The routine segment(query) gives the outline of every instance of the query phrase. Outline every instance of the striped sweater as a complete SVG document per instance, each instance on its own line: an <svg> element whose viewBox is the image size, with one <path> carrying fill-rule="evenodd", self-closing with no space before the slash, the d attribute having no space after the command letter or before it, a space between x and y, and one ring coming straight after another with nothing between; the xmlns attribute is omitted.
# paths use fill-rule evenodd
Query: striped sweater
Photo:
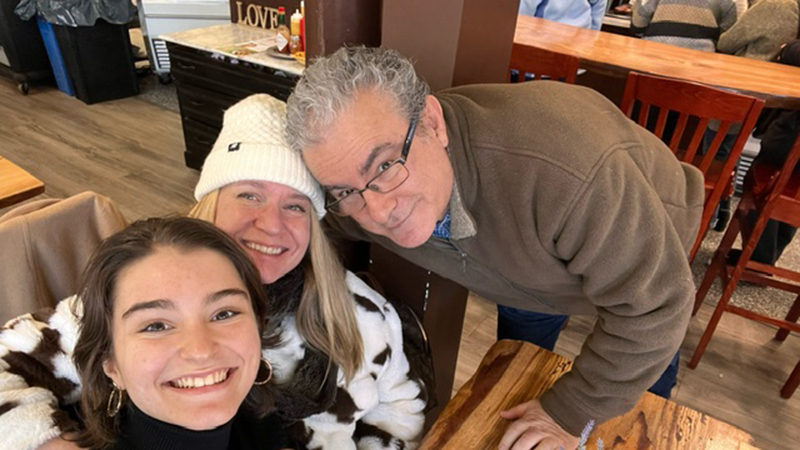
<svg viewBox="0 0 800 450"><path fill-rule="evenodd" d="M306 448L340 450L414 448L422 430L427 391L414 373L404 352L401 320L393 306L354 275L348 272L347 279L356 307L356 315L364 345L364 363L350 382L346 382L340 370L334 382L327 383L321 395L311 398L309 392L316 393L323 370L310 370L321 364L324 370L326 358L318 358L296 330L295 313L300 289L293 289L283 305L271 305L281 342L276 348L263 349L263 356L272 362L277 385L279 414L286 412L290 419L297 419ZM80 380L71 357L79 334L79 319L72 312L72 304L81 300L72 296L59 303L55 309L21 316L8 322L0 331L0 449L33 449L64 432L72 423L68 415L60 406L74 405L80 399Z"/></svg>
<svg viewBox="0 0 800 450"><path fill-rule="evenodd" d="M737 7L734 0L632 0L632 6L631 31L647 40L708 52L716 52L716 43L721 33L733 26L737 18Z"/></svg>

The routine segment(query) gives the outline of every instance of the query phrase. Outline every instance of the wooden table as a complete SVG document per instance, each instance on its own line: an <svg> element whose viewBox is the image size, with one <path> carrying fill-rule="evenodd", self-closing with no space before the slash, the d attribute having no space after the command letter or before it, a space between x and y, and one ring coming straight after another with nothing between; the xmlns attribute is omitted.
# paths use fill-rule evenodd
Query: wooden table
<svg viewBox="0 0 800 450"><path fill-rule="evenodd" d="M529 46L578 57L581 68L625 79L630 70L696 82L732 90L764 99L768 107L800 109L800 68L786 65L715 53L702 52L625 36L575 27L543 19L519 15L514 38L514 51L524 51L524 46Z"/></svg>
<svg viewBox="0 0 800 450"><path fill-rule="evenodd" d="M0 208L7 207L43 193L45 189L44 183L34 177L24 170L10 162L10 161L0 156Z"/></svg>
<svg viewBox="0 0 800 450"><path fill-rule="evenodd" d="M528 343L505 340L494 344L487 353L475 374L458 392L445 408L423 441L420 450L445 450L496 449L508 423L499 416L499 412L533 398L537 398L561 376L570 370L572 362L567 359ZM632 410L597 427L590 437L586 450L594 450L597 438L601 438L606 449L667 449L671 450L736 449L754 449L752 436L730 425L646 392Z"/></svg>

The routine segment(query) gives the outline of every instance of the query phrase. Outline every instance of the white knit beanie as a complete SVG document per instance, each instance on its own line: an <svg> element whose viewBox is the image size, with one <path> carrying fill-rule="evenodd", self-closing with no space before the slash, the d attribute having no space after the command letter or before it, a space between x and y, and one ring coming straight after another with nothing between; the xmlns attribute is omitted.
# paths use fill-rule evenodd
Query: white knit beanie
<svg viewBox="0 0 800 450"><path fill-rule="evenodd" d="M257 94L246 98L229 108L225 113L221 132L204 163L198 184L195 189L195 197L198 201L210 192L235 182L249 180L273 182L288 186L306 195L311 201L320 219L325 215L324 195L320 187L306 167L299 153L292 150L285 139L286 109L285 103L267 94Z"/></svg>

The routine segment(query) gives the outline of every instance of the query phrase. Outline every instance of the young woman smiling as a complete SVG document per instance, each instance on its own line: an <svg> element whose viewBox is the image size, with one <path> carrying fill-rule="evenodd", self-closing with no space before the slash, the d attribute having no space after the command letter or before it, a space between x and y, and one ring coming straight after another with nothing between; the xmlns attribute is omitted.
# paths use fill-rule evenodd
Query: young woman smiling
<svg viewBox="0 0 800 450"><path fill-rule="evenodd" d="M80 318L80 333L73 356L82 383L81 410L86 428L73 439L84 448L103 449L179 450L184 449L279 449L288 445L275 418L264 418L272 407L272 395L265 385L273 372L268 361L261 358L262 332L267 321L266 307L257 270L236 244L217 228L205 222L187 218L141 220L103 242L90 262L80 290L82 302L71 302L76 316Z"/></svg>

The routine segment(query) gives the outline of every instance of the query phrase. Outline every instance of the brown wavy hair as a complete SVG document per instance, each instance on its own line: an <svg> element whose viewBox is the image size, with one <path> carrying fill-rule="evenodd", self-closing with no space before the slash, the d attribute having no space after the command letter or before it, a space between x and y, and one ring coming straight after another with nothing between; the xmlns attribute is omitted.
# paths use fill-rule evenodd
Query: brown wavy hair
<svg viewBox="0 0 800 450"><path fill-rule="evenodd" d="M73 312L80 320L80 330L73 357L79 373L82 387L81 402L81 414L85 429L78 432L71 440L85 448L103 448L115 442L118 432L118 417L107 417L107 401L112 391L112 382L104 373L102 364L112 356L113 314L116 286L119 275L123 269L163 248L170 247L184 250L207 249L215 251L224 256L231 262L244 283L251 300L259 331L263 335L267 319L266 302L258 271L236 243L222 231L205 221L182 217L168 218L154 218L138 221L102 242L93 255L84 274L79 292L82 302L76 302L73 306ZM248 410L258 417L262 417L273 410L273 396L271 385L253 386L245 401ZM262 342L262 348L270 346L274 342Z"/></svg>

